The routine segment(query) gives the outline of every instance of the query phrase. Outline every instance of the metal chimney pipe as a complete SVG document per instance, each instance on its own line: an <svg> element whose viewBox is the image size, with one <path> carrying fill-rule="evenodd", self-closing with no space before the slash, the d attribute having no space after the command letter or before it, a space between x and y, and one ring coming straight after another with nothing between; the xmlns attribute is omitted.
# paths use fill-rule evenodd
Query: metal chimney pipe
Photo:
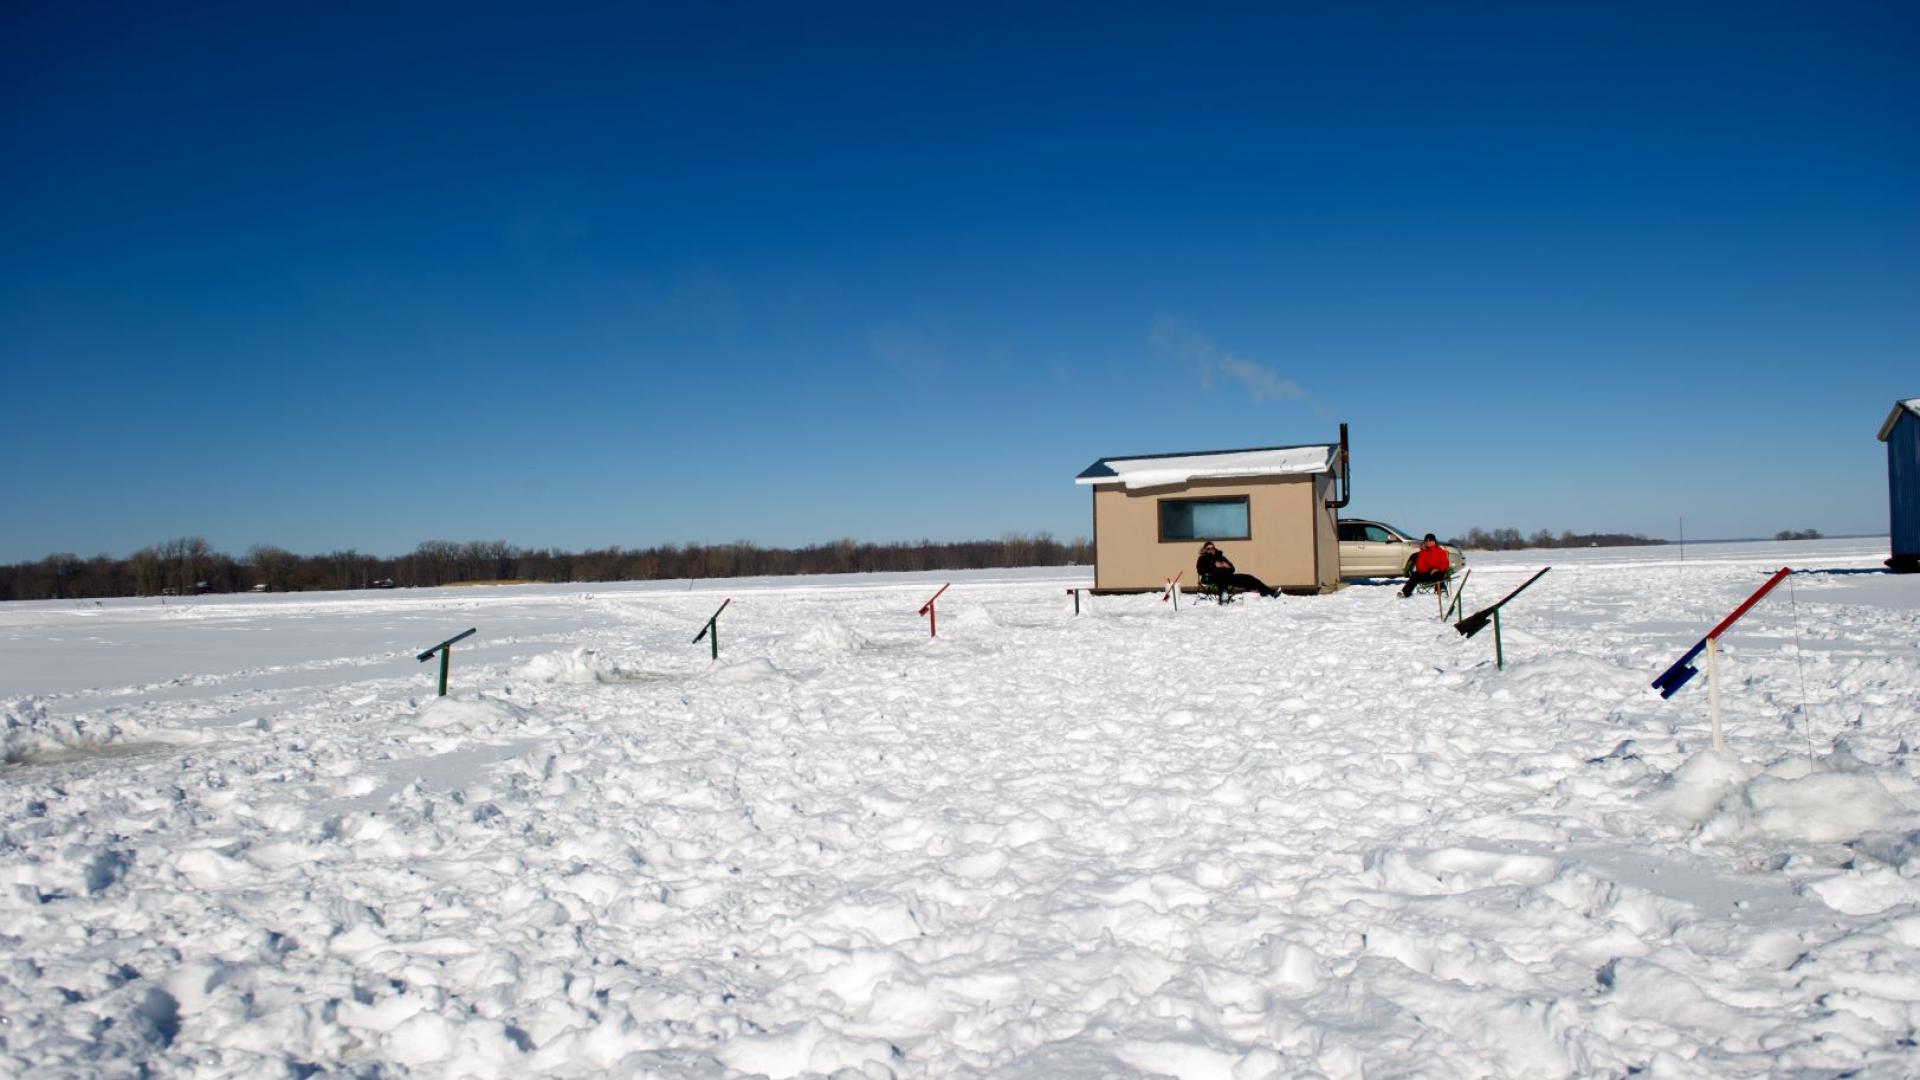
<svg viewBox="0 0 1920 1080"><path fill-rule="evenodd" d="M1343 422L1339 425L1340 495L1338 499L1326 501L1326 506L1330 509L1337 510L1345 507L1351 499L1351 488L1350 455L1347 424Z"/></svg>

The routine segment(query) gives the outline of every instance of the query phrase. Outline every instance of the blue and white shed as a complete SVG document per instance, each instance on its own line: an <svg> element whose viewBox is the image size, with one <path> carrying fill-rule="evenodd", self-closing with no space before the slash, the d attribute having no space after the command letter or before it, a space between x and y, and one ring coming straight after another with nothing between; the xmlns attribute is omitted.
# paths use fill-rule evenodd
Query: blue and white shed
<svg viewBox="0 0 1920 1080"><path fill-rule="evenodd" d="M1920 572L1920 397L1897 402L1879 431L1878 439L1887 444L1890 511L1891 557L1887 564L1897 572Z"/></svg>

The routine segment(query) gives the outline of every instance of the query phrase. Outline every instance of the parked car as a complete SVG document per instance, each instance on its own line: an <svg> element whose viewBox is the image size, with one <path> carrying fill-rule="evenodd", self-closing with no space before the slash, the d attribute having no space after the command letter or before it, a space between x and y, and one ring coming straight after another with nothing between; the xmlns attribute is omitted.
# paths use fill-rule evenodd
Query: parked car
<svg viewBox="0 0 1920 1080"><path fill-rule="evenodd" d="M1341 578L1397 577L1410 575L1414 558L1422 544L1419 536L1380 522L1362 519L1340 519L1337 524ZM1464 565L1464 556L1457 547L1445 546L1451 564L1456 571Z"/></svg>

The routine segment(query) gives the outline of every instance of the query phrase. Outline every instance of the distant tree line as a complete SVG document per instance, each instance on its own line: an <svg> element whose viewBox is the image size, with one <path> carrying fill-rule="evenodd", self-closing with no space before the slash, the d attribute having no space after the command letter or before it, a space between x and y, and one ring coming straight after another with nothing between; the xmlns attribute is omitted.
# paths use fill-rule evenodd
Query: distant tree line
<svg viewBox="0 0 1920 1080"><path fill-rule="evenodd" d="M1543 529L1526 536L1515 528L1498 528L1487 531L1475 526L1463 537L1456 537L1445 541L1449 545L1464 549L1487 550L1516 550L1528 548L1555 548L1633 546L1667 544L1665 539L1651 539L1640 534L1555 532Z"/></svg>
<svg viewBox="0 0 1920 1080"><path fill-rule="evenodd" d="M202 537L179 538L144 548L121 560L104 555L84 560L70 553L52 554L39 561L0 566L0 601L431 586L490 581L591 582L889 571L923 571L1090 564L1093 545L1083 537L1063 543L1044 532L1032 535L1011 534L998 540L875 544L846 539L799 548L766 548L744 541L717 545L673 544L637 549L612 547L579 552L520 548L501 541L425 541L409 554L388 559L348 550L304 556L275 546L257 545L240 558L212 550Z"/></svg>
<svg viewBox="0 0 1920 1080"><path fill-rule="evenodd" d="M1777 541L1810 540L1822 539L1822 535L1818 530L1812 529L1802 530L1784 530L1776 533L1773 538Z"/></svg>

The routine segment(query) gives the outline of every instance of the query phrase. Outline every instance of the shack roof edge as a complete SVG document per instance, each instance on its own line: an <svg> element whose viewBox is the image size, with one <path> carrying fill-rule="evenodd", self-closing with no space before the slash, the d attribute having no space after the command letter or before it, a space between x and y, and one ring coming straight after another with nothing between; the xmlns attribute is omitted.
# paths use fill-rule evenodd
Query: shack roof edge
<svg viewBox="0 0 1920 1080"><path fill-rule="evenodd" d="M1339 444L1314 443L1282 446L1103 457L1077 475L1074 482L1085 485L1121 483L1129 487L1164 486L1183 483L1196 478L1227 478L1313 474L1333 471L1338 463Z"/></svg>
<svg viewBox="0 0 1920 1080"><path fill-rule="evenodd" d="M1883 442L1887 441L1895 425L1903 412L1920 417L1920 398L1910 398L1901 401L1897 401L1880 428L1877 436L1878 440Z"/></svg>

